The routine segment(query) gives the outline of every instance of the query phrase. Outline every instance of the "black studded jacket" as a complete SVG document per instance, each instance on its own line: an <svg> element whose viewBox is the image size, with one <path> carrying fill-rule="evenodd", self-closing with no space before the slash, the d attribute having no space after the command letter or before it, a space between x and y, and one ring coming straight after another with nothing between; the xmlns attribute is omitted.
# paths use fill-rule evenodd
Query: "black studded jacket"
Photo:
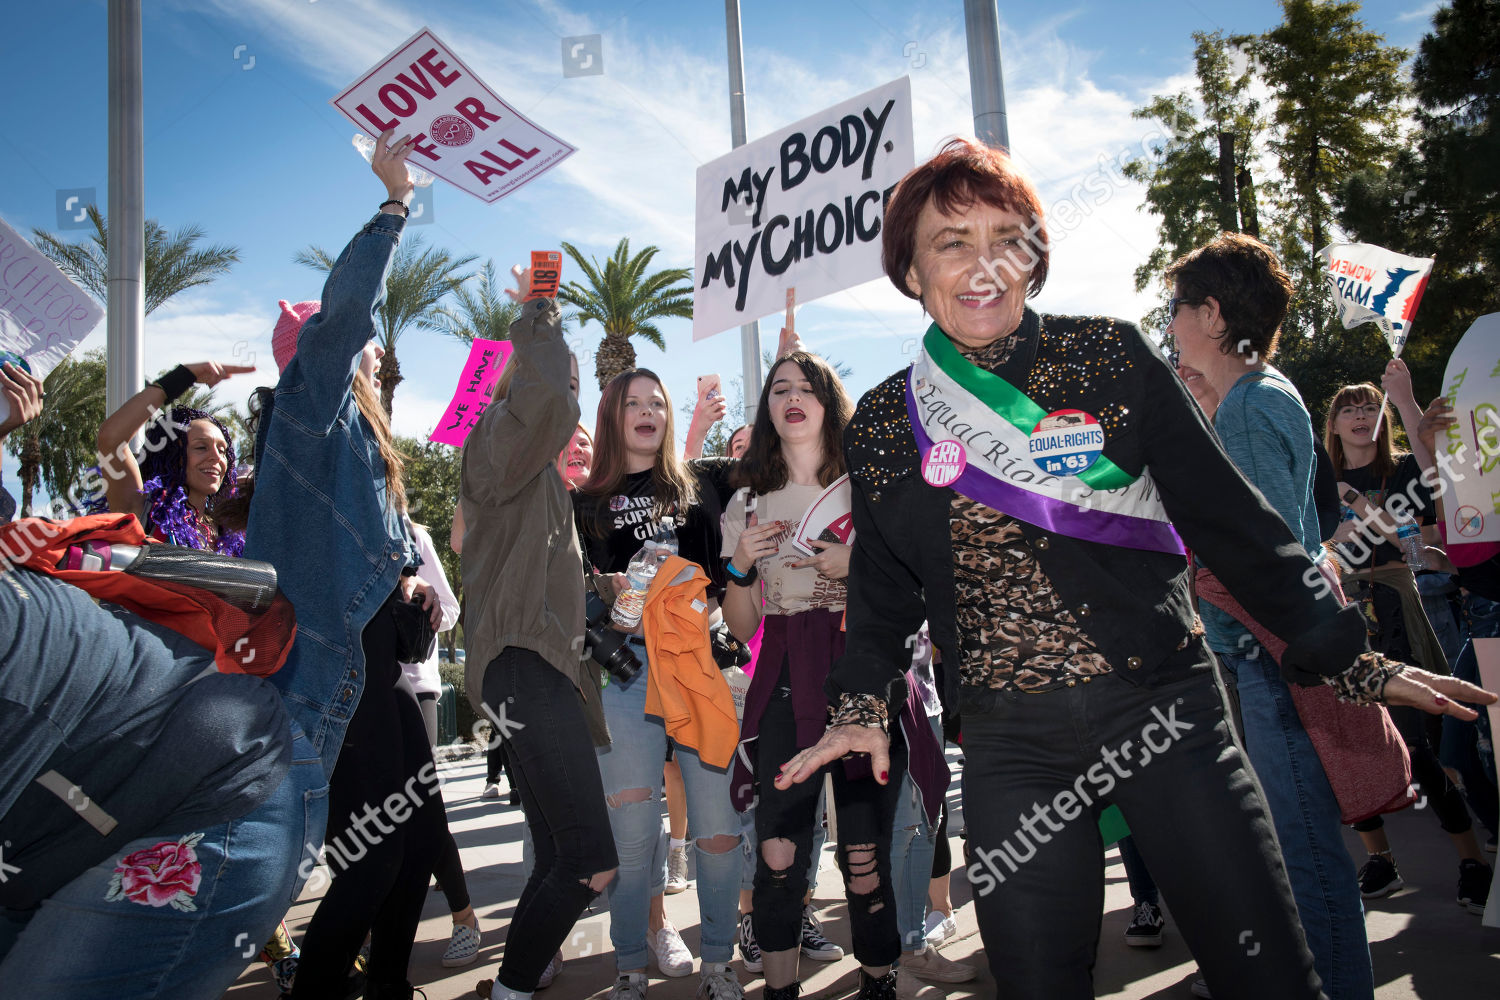
<svg viewBox="0 0 1500 1000"><path fill-rule="evenodd" d="M1167 512L1184 544L1217 575L1251 615L1288 642L1281 670L1288 681L1311 685L1351 667L1368 646L1358 608L1344 609L1318 580L1319 574L1277 513L1237 470L1179 379L1134 325L1108 318L1040 315L1028 309L1023 316L1020 344L994 371L1028 393L1045 411L1074 408L1094 414L1106 431L1104 455L1132 475L1149 468ZM845 436L856 534L848 576L847 651L833 666L827 687L837 721L873 723L880 715L893 715L905 696L904 672L910 663L910 639L925 619L947 665L963 662L956 629L950 514L953 492L924 482L905 401L905 371L886 379L862 398ZM1053 533L1022 522L1021 527L1044 572L1116 673L1133 684L1155 685L1210 668L1210 652L1193 627L1188 562L1180 555L1118 547ZM958 669L948 669L944 702L948 710L981 711L999 692L961 685Z"/></svg>

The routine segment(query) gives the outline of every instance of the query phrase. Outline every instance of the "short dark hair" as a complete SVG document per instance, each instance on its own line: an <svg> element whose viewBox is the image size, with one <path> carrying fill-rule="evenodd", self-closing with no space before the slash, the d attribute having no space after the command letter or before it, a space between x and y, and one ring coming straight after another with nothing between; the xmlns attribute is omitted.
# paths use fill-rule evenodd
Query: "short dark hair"
<svg viewBox="0 0 1500 1000"><path fill-rule="evenodd" d="M1216 299L1227 329L1218 344L1222 353L1246 356L1253 352L1267 361L1274 356L1293 290L1292 281L1273 251L1258 239L1238 233L1221 233L1218 237L1175 260L1165 271L1166 282L1176 284L1178 298L1200 304L1207 296Z"/></svg>
<svg viewBox="0 0 1500 1000"><path fill-rule="evenodd" d="M1036 262L1029 275L1028 298L1040 293L1048 274L1050 251L1040 199L1033 183L1016 168L1007 154L970 139L956 138L948 141L935 157L908 173L897 185L887 205L882 230L882 264L889 279L906 297L917 298L905 281L915 255L918 219L929 202L944 214L982 202L1035 221L1034 231L1028 231L1027 248Z"/></svg>

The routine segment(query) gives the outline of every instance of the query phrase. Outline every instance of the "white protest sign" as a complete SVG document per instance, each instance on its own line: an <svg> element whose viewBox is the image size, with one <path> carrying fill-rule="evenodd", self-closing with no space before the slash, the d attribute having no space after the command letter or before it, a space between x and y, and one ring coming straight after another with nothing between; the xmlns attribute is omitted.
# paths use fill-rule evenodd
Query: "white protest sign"
<svg viewBox="0 0 1500 1000"><path fill-rule="evenodd" d="M0 352L8 352L23 358L34 376L44 379L89 334L105 315L103 308L4 221L0 219ZM0 421L10 414L8 404L0 396Z"/></svg>
<svg viewBox="0 0 1500 1000"><path fill-rule="evenodd" d="M903 77L768 135L699 168L696 182L694 340L700 340L781 309L786 288L795 287L805 302L882 276L879 238L887 193L914 165L910 78Z"/></svg>
<svg viewBox="0 0 1500 1000"><path fill-rule="evenodd" d="M415 138L409 162L488 203L497 200L556 165L576 149L535 124L506 103L425 27L330 102L352 122L373 137L394 128L396 138L409 133Z"/></svg>
<svg viewBox="0 0 1500 1000"><path fill-rule="evenodd" d="M1369 244L1333 244L1318 251L1326 266L1325 275L1345 329L1352 329L1366 322L1374 322L1381 328L1394 357L1400 357L1434 262L1431 258L1412 257Z"/></svg>
<svg viewBox="0 0 1500 1000"><path fill-rule="evenodd" d="M1500 541L1500 313L1490 313L1475 320L1453 351L1444 374L1443 393L1452 403L1456 424L1437 436L1435 452L1443 477L1446 540L1451 548L1467 543ZM1466 565L1456 549L1453 556L1459 565Z"/></svg>

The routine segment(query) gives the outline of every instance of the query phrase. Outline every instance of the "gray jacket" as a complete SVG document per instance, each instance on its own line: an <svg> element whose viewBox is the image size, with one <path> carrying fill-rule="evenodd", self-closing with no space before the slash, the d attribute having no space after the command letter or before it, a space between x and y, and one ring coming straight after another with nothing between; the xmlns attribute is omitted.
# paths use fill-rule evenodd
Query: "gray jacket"
<svg viewBox="0 0 1500 1000"><path fill-rule="evenodd" d="M569 389L570 363L555 302L540 299L528 302L510 330L512 376L506 397L486 408L468 439L463 454L461 505L465 528L462 545L462 576L466 605L464 623L467 651L465 682L470 702L482 718L490 718L482 703L483 671L506 647L515 646L533 651L570 679L580 694L594 745L608 745L609 739L602 712L599 670L584 652L584 578L571 501L555 467L557 456L570 441L581 410Z"/></svg>

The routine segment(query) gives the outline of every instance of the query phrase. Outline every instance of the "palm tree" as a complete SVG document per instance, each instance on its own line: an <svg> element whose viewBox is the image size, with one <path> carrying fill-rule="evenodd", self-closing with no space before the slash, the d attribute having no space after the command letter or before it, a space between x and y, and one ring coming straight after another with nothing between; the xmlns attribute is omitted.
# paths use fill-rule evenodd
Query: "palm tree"
<svg viewBox="0 0 1500 1000"><path fill-rule="evenodd" d="M147 219L144 224L145 240L145 313L149 314L176 295L190 288L206 285L226 274L239 259L239 248L229 245L197 246L204 236L203 230L195 225L185 226L169 235L156 220ZM97 207L90 205L86 210L95 230L85 242L69 243L41 229L32 229L37 249L102 304L106 303L108 281L107 222Z"/></svg>
<svg viewBox="0 0 1500 1000"><path fill-rule="evenodd" d="M647 268L660 248L651 245L631 257L628 238L622 238L601 269L596 260L586 260L577 248L566 242L561 244L587 278L588 286L572 281L559 288L558 300L576 308L582 326L595 319L605 330L595 358L596 375L601 389L615 376L636 366L636 352L629 339L637 335L665 351L665 340L653 321L662 317L692 318L692 291L689 268L671 268L647 274Z"/></svg>
<svg viewBox="0 0 1500 1000"><path fill-rule="evenodd" d="M386 282L386 296L378 314L379 331L376 338L385 352L378 373L381 383L382 404L390 416L392 409L394 391L402 379L395 345L408 328L441 330L440 302L473 275L459 272L477 259L475 255L456 257L447 248L425 247L421 235L404 240L397 251ZM294 262L324 272L332 271L335 259L319 246L311 245L294 255Z"/></svg>
<svg viewBox="0 0 1500 1000"><path fill-rule="evenodd" d="M25 436L11 443L12 452L20 459L20 475L23 486L23 510L31 510L33 488L40 479L54 497L60 497L76 483L79 472L95 462L95 433L105 417L105 352L92 351L77 360L67 359L50 373L43 384L48 397L41 416L27 426ZM169 234L156 220L145 220L144 310L147 315L184 290L209 284L226 274L239 259L239 248L229 245L199 246L205 234L197 225L187 225ZM104 215L92 204L87 211L95 231L80 243L70 243L40 228L32 230L35 247L101 304L107 304L108 274L108 229Z"/></svg>

